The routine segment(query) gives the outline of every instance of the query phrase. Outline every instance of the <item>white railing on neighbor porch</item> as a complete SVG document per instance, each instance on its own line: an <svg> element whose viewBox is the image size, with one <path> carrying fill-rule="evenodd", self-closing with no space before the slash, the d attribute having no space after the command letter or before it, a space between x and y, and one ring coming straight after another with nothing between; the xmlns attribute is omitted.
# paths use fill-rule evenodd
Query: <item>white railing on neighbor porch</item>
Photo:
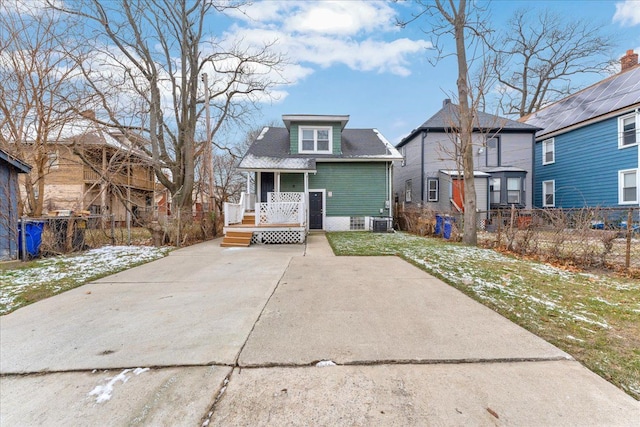
<svg viewBox="0 0 640 427"><path fill-rule="evenodd" d="M269 224L299 224L301 227L305 222L305 200L304 193L288 192L270 192L268 195L268 203L256 203L256 225Z"/></svg>
<svg viewBox="0 0 640 427"><path fill-rule="evenodd" d="M224 202L224 227L231 225L229 224L234 224L241 223L246 209L245 210L246 205L247 195L243 192L241 195L239 203L234 203Z"/></svg>

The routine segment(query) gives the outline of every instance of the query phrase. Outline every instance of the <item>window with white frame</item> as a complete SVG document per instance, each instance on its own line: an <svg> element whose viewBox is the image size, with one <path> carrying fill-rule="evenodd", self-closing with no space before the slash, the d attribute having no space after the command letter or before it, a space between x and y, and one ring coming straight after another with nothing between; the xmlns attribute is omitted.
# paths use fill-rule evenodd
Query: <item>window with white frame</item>
<svg viewBox="0 0 640 427"><path fill-rule="evenodd" d="M402 157L401 165L403 168L406 164L406 146L402 146L400 150Z"/></svg>
<svg viewBox="0 0 640 427"><path fill-rule="evenodd" d="M543 207L555 207L555 183L554 179L549 181L545 181L542 183L543 189Z"/></svg>
<svg viewBox="0 0 640 427"><path fill-rule="evenodd" d="M501 178L493 178L493 177L489 179L490 201L491 204L499 205L501 202Z"/></svg>
<svg viewBox="0 0 640 427"><path fill-rule="evenodd" d="M48 152L47 159L47 165L49 169L58 169L59 165L59 155L57 150L49 153Z"/></svg>
<svg viewBox="0 0 640 427"><path fill-rule="evenodd" d="M487 139L486 144L486 167L495 167L500 166L500 140L496 137L491 138Z"/></svg>
<svg viewBox="0 0 640 427"><path fill-rule="evenodd" d="M620 117L618 120L618 144L619 148L623 148L631 146L637 145L639 140L640 139L638 135L639 131L637 124L637 119L636 112L628 115Z"/></svg>
<svg viewBox="0 0 640 427"><path fill-rule="evenodd" d="M439 182L438 178L427 178L427 200L430 202L437 202L439 199Z"/></svg>
<svg viewBox="0 0 640 427"><path fill-rule="evenodd" d="M300 127L299 132L299 153L332 153L332 127Z"/></svg>
<svg viewBox="0 0 640 427"><path fill-rule="evenodd" d="M639 202L638 197L638 169L631 169L629 170L625 170L619 171L619 204L636 204Z"/></svg>
<svg viewBox="0 0 640 427"><path fill-rule="evenodd" d="M406 182L405 180L405 202L411 202L412 200L412 182L411 180L407 180Z"/></svg>
<svg viewBox="0 0 640 427"><path fill-rule="evenodd" d="M507 178L507 204L521 204L521 186L522 182L521 178Z"/></svg>
<svg viewBox="0 0 640 427"><path fill-rule="evenodd" d="M543 154L542 163L543 165L555 163L555 142L553 138L542 141L542 156Z"/></svg>

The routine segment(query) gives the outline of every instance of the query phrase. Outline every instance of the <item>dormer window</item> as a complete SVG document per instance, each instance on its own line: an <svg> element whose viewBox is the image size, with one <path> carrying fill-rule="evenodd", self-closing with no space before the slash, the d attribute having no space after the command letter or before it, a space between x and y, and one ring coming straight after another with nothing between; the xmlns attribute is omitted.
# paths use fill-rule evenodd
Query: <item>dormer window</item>
<svg viewBox="0 0 640 427"><path fill-rule="evenodd" d="M303 127L301 126L299 130L299 153L321 153L332 154L332 127Z"/></svg>

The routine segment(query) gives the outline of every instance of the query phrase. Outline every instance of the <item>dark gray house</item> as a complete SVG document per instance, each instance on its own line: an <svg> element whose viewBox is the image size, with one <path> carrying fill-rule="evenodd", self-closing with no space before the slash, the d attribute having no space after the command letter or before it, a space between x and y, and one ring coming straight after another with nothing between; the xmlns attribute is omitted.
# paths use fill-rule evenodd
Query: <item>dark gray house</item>
<svg viewBox="0 0 640 427"><path fill-rule="evenodd" d="M441 109L396 145L404 159L400 162L396 162L394 176L394 191L399 202L420 204L441 212L461 212L463 208L464 179L460 154L458 147L459 107L446 98ZM535 133L540 128L487 113L478 112L474 120L474 165L477 206L480 211L510 207L527 208L532 207L532 186L533 149Z"/></svg>
<svg viewBox="0 0 640 427"><path fill-rule="evenodd" d="M11 156L4 150L0 149L0 261L13 260L18 258L18 201L19 197L18 178L18 173L29 173L31 169L29 165Z"/></svg>

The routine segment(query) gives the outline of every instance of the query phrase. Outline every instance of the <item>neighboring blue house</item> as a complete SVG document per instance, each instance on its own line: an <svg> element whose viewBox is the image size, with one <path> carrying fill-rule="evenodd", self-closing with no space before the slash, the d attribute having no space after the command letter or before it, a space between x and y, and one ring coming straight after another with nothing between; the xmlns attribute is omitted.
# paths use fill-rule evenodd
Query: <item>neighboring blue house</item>
<svg viewBox="0 0 640 427"><path fill-rule="evenodd" d="M18 258L18 201L19 197L18 178L18 173L29 173L31 169L29 165L13 157L3 150L0 149L0 261L13 260Z"/></svg>
<svg viewBox="0 0 640 427"><path fill-rule="evenodd" d="M640 205L640 68L637 54L628 50L626 55L621 59L622 67L621 72L522 119L526 123L543 129L536 134L534 157L534 207L572 208L593 207L623 207Z"/></svg>

